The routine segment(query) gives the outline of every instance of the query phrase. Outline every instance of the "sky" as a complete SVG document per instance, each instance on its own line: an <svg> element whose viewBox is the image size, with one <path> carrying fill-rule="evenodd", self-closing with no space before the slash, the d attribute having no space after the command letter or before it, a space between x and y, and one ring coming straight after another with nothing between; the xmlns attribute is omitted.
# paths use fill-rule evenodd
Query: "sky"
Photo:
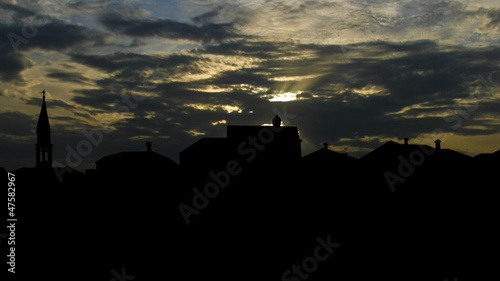
<svg viewBox="0 0 500 281"><path fill-rule="evenodd" d="M42 90L46 90L56 165L68 165L82 171L95 167L94 162L104 156L123 151L144 151L146 141L153 141L153 150L178 161L178 153L202 137L225 137L227 125L268 125L276 113L282 115L284 125L297 126L302 140L302 154L306 155L322 147L321 143L328 142L332 150L348 153L358 158L389 140L400 142L406 137L413 143L432 145L435 139L440 138L443 146L473 156L500 150L500 1L496 0L313 0L240 0L233 1L187 0L178 1L132 0L119 1L109 0L0 0L0 166L9 170L35 166L35 129L42 100Z"/></svg>

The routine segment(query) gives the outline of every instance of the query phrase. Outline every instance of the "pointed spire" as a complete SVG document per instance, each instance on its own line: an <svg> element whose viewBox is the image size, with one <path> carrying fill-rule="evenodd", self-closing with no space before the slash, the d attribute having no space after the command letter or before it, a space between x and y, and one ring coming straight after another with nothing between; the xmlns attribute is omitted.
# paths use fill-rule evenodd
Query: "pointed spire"
<svg viewBox="0 0 500 281"><path fill-rule="evenodd" d="M52 151L51 134L48 114L45 99L45 90L42 91L43 96L41 109L40 112L36 129L37 139L37 143L35 144L36 150L36 167L52 167Z"/></svg>
<svg viewBox="0 0 500 281"><path fill-rule="evenodd" d="M41 110L39 116L37 125L36 130L37 128L37 133L48 132L50 132L50 128L48 115L46 106L45 97L45 90L42 91L43 94L43 98Z"/></svg>

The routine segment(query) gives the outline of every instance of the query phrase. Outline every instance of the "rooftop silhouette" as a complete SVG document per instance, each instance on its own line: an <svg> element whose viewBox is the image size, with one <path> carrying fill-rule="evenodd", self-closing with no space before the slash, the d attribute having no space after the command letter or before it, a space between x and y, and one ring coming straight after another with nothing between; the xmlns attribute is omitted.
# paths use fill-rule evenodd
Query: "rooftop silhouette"
<svg viewBox="0 0 500 281"><path fill-rule="evenodd" d="M83 174L68 167L51 168L53 144L44 92L37 128L35 167L16 170L20 215L24 222L18 227L23 243L19 258L32 270L43 270L56 259L61 263L56 278L70 274L77 264L86 270L74 280L85 280L97 276L108 276L109 268L126 265L127 271L145 280L161 276L167 262L172 273L186 280L208 277L234 281L234 276L244 274L246 279L280 279L287 268L312 254L317 237L331 235L333 241L341 245L320 267L310 280L359 280L363 279L406 280L441 280L466 273L465 265L486 261L480 254L495 238L490 228L493 215L491 191L483 188L499 181L496 172L500 166L500 151L471 157L447 148L445 141L436 140L433 146L413 144L406 137L403 143L388 141L359 159L332 150L326 142L314 152L301 157L301 141L297 126L282 126L279 115L273 117L272 126L228 125L226 137L200 139L180 152L180 164L154 151L152 143L148 141L141 151L117 152L96 161L96 169L89 169ZM480 241L464 249L461 245L464 241ZM50 218L58 220L45 232ZM249 271L248 265L260 265Z"/></svg>

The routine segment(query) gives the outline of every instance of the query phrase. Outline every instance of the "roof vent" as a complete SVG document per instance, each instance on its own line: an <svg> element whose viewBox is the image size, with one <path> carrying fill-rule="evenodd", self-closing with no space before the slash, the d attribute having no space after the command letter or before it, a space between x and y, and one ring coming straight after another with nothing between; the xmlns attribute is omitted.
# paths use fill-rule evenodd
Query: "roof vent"
<svg viewBox="0 0 500 281"><path fill-rule="evenodd" d="M441 143L442 141L438 139L436 140L435 141L435 149L437 150L441 150Z"/></svg>

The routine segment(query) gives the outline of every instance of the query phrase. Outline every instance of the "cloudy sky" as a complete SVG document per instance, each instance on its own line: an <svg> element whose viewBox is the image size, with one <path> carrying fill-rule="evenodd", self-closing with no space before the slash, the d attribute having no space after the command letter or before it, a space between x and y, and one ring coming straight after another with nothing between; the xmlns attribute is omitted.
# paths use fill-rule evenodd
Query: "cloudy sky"
<svg viewBox="0 0 500 281"><path fill-rule="evenodd" d="M179 152L202 137L224 137L227 124L267 125L277 112L286 112L285 125L298 126L301 134L303 155L318 149L325 140L331 144L331 149L359 157L388 140L400 141L407 136L411 142L431 145L435 137L443 140L442 146L473 155L500 150L500 1L496 0L237 0L233 1L195 0L170 1L136 0L117 1L109 0L0 0L0 167L11 169L34 165L35 129L41 103L41 90L46 89L55 161L66 165L68 150L77 150L89 131L102 133L102 141L92 146L76 169L93 168L94 161L112 153L145 149L144 140L153 141L153 149L177 161Z"/></svg>

